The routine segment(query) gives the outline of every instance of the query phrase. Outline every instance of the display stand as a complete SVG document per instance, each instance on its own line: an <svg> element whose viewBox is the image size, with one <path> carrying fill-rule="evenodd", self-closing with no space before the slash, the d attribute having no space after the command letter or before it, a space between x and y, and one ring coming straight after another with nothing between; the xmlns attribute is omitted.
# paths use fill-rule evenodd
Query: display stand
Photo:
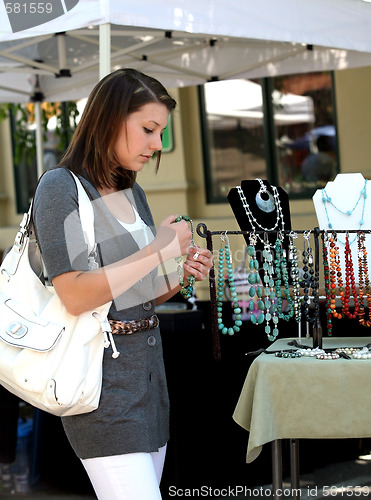
<svg viewBox="0 0 371 500"><path fill-rule="evenodd" d="M221 356L219 332L217 318L217 298L215 274L214 266L210 269L209 276L209 283L211 314L211 322L213 342L213 349L214 359L220 360ZM250 233L249 231L230 231L226 230L218 231L209 231L205 223L198 223L196 231L199 236L206 239L207 243L207 247L213 254L213 236L218 235L228 234L228 236L235 235L243 235L247 239ZM319 237L327 230L321 230L317 227L311 230L296 230L297 235L310 232L314 238L314 268L317 273L319 271L320 251ZM322 348L322 326L318 317L316 322L313 326L313 347L317 347ZM358 230L352 230L338 230L339 235L345 236L345 233L353 234L353 239ZM371 235L371 230L365 229L362 231L367 235ZM288 235L291 231L283 231L284 235ZM264 235L264 231L260 231L260 234ZM277 236L277 232L273 233ZM302 340L299 338L299 342Z"/></svg>
<svg viewBox="0 0 371 500"><path fill-rule="evenodd" d="M219 332L217 318L217 299L215 273L214 265L209 271L209 286L211 310L211 323L213 343L213 355L216 360L220 360L221 356ZM250 233L249 231L209 231L205 223L199 223L197 226L196 231L199 236L206 239L207 243L207 247L213 254L213 241L212 239L214 235L243 235L247 239ZM319 270L319 236L320 232L318 228L316 228L310 232L312 232L314 237L314 268L317 273ZM318 318L316 322L313 326L313 343L314 347L322 347L322 327ZM302 234L309 231L303 230L297 230L296 234ZM284 236L289 234L292 230L286 230L282 232ZM265 231L255 231L256 234L264 235ZM277 231L270 232L277 237ZM302 340L299 336L299 342Z"/></svg>
<svg viewBox="0 0 371 500"><path fill-rule="evenodd" d="M213 252L212 235L243 235L248 245L252 234L257 237L255 245L256 250L262 250L267 243L273 248L278 235L282 235L283 246L287 251L289 238L292 234L309 233L314 236L314 271L319 274L319 236L322 235L324 252L328 249L327 237L334 231L338 243L344 245L347 237L351 247L351 252L347 252L348 258L353 252L353 274L358 276L358 262L357 233L362 231L366 236L366 243L363 249L370 245L371 211L366 210L367 199L371 194L371 184L360 174L338 174L334 181L327 183L326 187L317 191L313 198L319 226L311 230L298 230L292 232L288 197L286 192L281 188L277 188L260 179L242 181L240 186L231 189L228 195L228 199L241 231L209 231L204 223L199 224L196 229L199 236L206 238L208 249ZM220 348L217 307L217 298L214 267L211 268L209 276L209 281L212 321L212 328L215 360L221 358ZM313 332L313 346L322 348L322 328L318 317L314 319ZM341 271L345 276L345 252L340 252ZM326 309L330 310L330 296L334 297L327 289L326 294ZM328 313L327 327L331 333L331 313ZM301 322L298 322L298 338L301 343ZM371 251L367 258L369 269L371 265ZM370 285L366 284L367 290Z"/></svg>

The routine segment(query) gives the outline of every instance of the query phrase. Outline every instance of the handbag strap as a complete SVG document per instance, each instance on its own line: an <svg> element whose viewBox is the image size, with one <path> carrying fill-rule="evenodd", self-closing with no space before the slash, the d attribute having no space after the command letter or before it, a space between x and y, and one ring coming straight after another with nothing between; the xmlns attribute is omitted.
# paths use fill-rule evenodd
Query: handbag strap
<svg viewBox="0 0 371 500"><path fill-rule="evenodd" d="M85 189L77 176L73 172L69 170L69 172L75 180L78 192L78 199L80 218L85 241L88 247L89 268L91 269L99 267L96 258L97 254L96 250L97 246L95 241L94 220L94 210L90 199L87 194Z"/></svg>
<svg viewBox="0 0 371 500"><path fill-rule="evenodd" d="M78 201L80 217L84 238L88 248L88 265L89 269L95 269L99 267L97 260L97 246L95 241L94 220L94 213L92 203L81 182L74 173L68 170L75 181L78 193ZM13 246L11 250L18 257L8 260L6 268L1 265L1 273L6 275L8 278L16 273L21 256L28 240L36 242L35 237L35 233L32 214L33 206L33 199L31 201L28 212L25 213L20 224L20 228L16 234ZM39 256L36 260L42 262L42 258L39 252L39 248L36 244L37 251Z"/></svg>

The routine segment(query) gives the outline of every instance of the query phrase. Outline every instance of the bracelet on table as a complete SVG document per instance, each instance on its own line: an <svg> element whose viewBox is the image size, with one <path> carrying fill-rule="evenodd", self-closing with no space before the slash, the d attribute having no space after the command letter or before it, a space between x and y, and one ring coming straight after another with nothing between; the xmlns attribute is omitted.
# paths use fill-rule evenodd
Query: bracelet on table
<svg viewBox="0 0 371 500"><path fill-rule="evenodd" d="M193 286L195 283L196 279L193 275L187 276L187 284L185 284L184 275L182 265L182 257L180 256L175 259L177 263L177 270L179 278L179 283L181 287L180 294L186 299L192 298L193 293ZM188 215L183 215L176 218L174 222L179 222L183 220L190 223L191 229L191 246L195 246L194 239L194 227L192 219ZM194 259L196 258L197 252L194 257Z"/></svg>

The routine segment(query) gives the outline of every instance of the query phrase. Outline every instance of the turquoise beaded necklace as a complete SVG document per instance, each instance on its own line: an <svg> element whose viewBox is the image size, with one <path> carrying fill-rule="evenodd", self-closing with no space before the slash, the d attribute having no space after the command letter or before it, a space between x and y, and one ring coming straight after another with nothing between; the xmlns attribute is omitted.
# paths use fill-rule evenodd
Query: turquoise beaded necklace
<svg viewBox="0 0 371 500"><path fill-rule="evenodd" d="M221 235L221 246L219 250L218 277L217 302L217 313L218 329L223 334L233 335L239 331L242 324L242 320L241 309L238 303L238 300L236 288L234 280L232 260L228 236L226 232ZM223 302L225 282L224 271L225 265L227 269L227 279L229 286L234 317L234 325L231 327L226 327L223 322L222 314L223 310Z"/></svg>
<svg viewBox="0 0 371 500"><path fill-rule="evenodd" d="M186 299L190 299L193 295L193 287L195 283L196 279L192 274L187 277L187 286L185 283L183 270L182 265L182 257L180 256L175 259L177 263L177 270L179 279L179 283L181 287L180 294ZM195 246L194 241L194 227L192 219L188 215L183 215L176 218L174 222L179 222L183 220L190 223L191 229L191 246Z"/></svg>
<svg viewBox="0 0 371 500"><path fill-rule="evenodd" d="M267 334L268 340L273 342L279 334L278 323L277 308L273 274L274 273L273 258L267 233L264 233L263 265L264 275L263 279L264 283L264 291L265 319L266 323L265 328L265 333ZM273 330L270 322L272 321L273 323Z"/></svg>
<svg viewBox="0 0 371 500"><path fill-rule="evenodd" d="M249 239L250 244L247 248L247 254L250 256L249 267L248 281L250 285L249 291L249 295L250 299L249 301L250 319L253 324L262 324L265 318L264 313L265 308L263 298L263 290L259 273L259 263L256 257L256 252L255 248L257 241L256 233L251 233ZM259 312L257 316L253 313L255 306L254 298L257 298L258 302L258 308Z"/></svg>
<svg viewBox="0 0 371 500"><path fill-rule="evenodd" d="M275 288L277 299L277 313L279 318L287 321L293 316L294 312L293 301L290 295L289 284L289 278L287 266L287 261L283 251L282 242L279 234L277 238L275 245L276 256L275 259L275 269L276 277ZM283 282L284 288L285 296L288 303L288 311L286 314L282 309L283 299L281 287Z"/></svg>
<svg viewBox="0 0 371 500"><path fill-rule="evenodd" d="M333 230L333 225L330 220L329 213L328 215L327 203L333 206L335 210L344 215L348 216L352 215L363 197L363 201L361 217L359 221L359 230L364 224L364 217L365 209L367 194L367 179L366 179L363 187L360 192L358 199L355 204L351 210L343 210L336 206L333 202L331 197L327 193L325 188L322 189L322 201L324 206L329 228ZM356 240L356 234L354 238L350 243L351 244ZM344 244L346 243L339 240L339 241Z"/></svg>

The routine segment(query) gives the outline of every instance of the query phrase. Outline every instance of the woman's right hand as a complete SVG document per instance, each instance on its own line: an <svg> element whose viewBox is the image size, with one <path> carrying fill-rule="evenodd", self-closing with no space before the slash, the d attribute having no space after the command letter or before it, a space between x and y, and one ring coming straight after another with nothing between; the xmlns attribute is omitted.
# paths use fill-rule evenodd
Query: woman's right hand
<svg viewBox="0 0 371 500"><path fill-rule="evenodd" d="M175 221L178 215L170 215L163 220L158 228L156 236L154 240L149 246L152 247L151 254L153 251L161 253L162 260L166 260L187 254L189 248L191 244L191 238L192 234L188 223L183 220L176 222Z"/></svg>

